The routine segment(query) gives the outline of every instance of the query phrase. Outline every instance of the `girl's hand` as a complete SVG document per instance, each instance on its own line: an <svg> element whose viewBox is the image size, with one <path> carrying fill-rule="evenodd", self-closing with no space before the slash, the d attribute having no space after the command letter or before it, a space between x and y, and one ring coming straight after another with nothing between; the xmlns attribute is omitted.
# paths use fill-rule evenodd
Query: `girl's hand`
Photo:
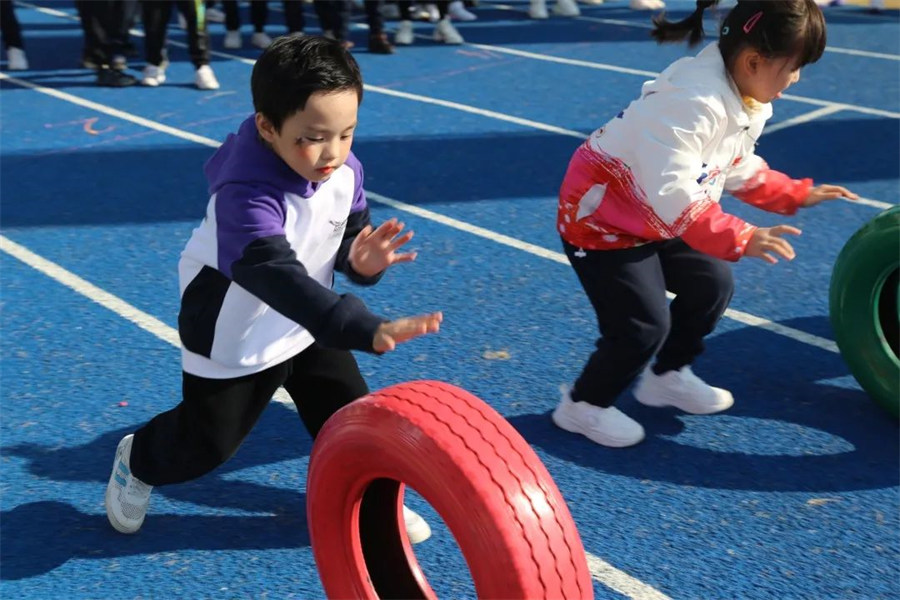
<svg viewBox="0 0 900 600"><path fill-rule="evenodd" d="M398 222L396 218L392 218L375 229L369 224L357 235L351 245L349 256L349 262L353 269L362 276L369 277L374 276L393 264L414 261L418 253L396 253L395 251L413 238L413 232L408 232L398 237L404 226L403 222Z"/></svg>
<svg viewBox="0 0 900 600"><path fill-rule="evenodd" d="M792 226L782 225L769 228L758 228L753 234L745 251L745 256L760 258L771 264L779 262L772 253L779 255L788 260L792 260L795 256L794 250L788 241L781 237L786 234L801 235L802 231Z"/></svg>
<svg viewBox="0 0 900 600"><path fill-rule="evenodd" d="M373 347L376 352L382 353L394 350L396 345L426 334L438 332L442 318L441 311L428 314L403 318L381 324L376 331L373 343Z"/></svg>
<svg viewBox="0 0 900 600"><path fill-rule="evenodd" d="M810 207L818 204L826 200L833 200L841 197L845 197L853 200L858 199L858 195L841 186L824 184L811 189L806 199L802 202L801 206L806 207Z"/></svg>

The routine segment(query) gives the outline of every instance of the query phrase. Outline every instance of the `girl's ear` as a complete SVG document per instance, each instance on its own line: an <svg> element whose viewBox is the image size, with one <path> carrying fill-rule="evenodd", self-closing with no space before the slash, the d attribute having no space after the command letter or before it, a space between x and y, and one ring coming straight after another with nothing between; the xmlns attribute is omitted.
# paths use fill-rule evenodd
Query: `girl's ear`
<svg viewBox="0 0 900 600"><path fill-rule="evenodd" d="M763 58L757 51L749 49L743 53L743 58L745 71L750 75L757 75L762 65Z"/></svg>
<svg viewBox="0 0 900 600"><path fill-rule="evenodd" d="M272 143L277 134L273 125L262 113L258 112L255 115L255 122L259 135L267 142Z"/></svg>

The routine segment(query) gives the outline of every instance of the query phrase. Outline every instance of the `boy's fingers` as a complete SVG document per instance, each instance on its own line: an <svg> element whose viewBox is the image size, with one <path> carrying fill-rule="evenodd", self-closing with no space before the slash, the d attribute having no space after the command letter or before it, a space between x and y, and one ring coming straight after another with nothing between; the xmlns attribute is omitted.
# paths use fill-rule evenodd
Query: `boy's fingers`
<svg viewBox="0 0 900 600"><path fill-rule="evenodd" d="M390 242L389 249L392 251L409 242L414 236L414 232L410 231L403 235L395 238Z"/></svg>
<svg viewBox="0 0 900 600"><path fill-rule="evenodd" d="M393 255L392 264L408 262L411 262L415 260L417 256L417 252L410 252L408 253L401 253Z"/></svg>

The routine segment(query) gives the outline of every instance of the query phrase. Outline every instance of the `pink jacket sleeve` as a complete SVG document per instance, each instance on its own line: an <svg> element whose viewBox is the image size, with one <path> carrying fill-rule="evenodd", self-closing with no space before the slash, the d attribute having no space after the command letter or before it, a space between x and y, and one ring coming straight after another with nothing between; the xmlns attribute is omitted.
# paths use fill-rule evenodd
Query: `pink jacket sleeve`
<svg viewBox="0 0 900 600"><path fill-rule="evenodd" d="M795 180L783 173L769 168L763 161L760 167L740 188L731 192L734 196L747 203L769 212L791 215L795 213L807 197L812 186L812 179Z"/></svg>
<svg viewBox="0 0 900 600"><path fill-rule="evenodd" d="M735 216L724 213L718 203L712 203L709 208L700 214L683 233L681 237L691 247L706 254L730 261L736 261L742 257L750 239L757 228Z"/></svg>

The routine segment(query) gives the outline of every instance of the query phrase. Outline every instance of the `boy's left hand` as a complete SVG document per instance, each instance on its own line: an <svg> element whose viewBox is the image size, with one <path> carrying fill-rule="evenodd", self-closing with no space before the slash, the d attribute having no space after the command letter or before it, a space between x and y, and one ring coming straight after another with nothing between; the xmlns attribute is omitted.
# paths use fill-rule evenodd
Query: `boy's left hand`
<svg viewBox="0 0 900 600"><path fill-rule="evenodd" d="M858 195L841 186L825 184L811 188L809 194L806 199L802 202L801 206L806 207L814 206L826 200L836 199L841 197L845 197L853 200L858 199Z"/></svg>
<svg viewBox="0 0 900 600"><path fill-rule="evenodd" d="M373 230L372 225L367 225L356 237L351 245L349 257L350 264L354 270L362 276L369 277L376 275L393 264L413 261L417 257L417 252L401 253L394 252L412 239L413 235L412 231L399 235L406 225L393 218Z"/></svg>

